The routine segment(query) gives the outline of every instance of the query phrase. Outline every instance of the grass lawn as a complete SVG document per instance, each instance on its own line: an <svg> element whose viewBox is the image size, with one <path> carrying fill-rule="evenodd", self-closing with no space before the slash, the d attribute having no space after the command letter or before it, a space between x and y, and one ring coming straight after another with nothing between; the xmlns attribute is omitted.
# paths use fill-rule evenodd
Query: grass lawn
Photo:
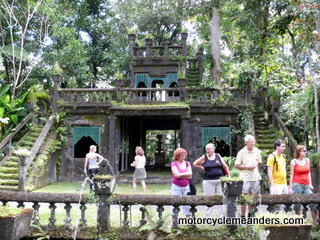
<svg viewBox="0 0 320 240"><path fill-rule="evenodd" d="M57 193L67 193L80 194L83 187L81 183L57 182L52 184L34 191L32 192ZM158 184L147 184L148 194L155 195L171 195L171 184L162 185ZM96 226L97 212L97 206L95 202L91 204L87 204L86 215L87 225L92 227ZM113 205L111 209L111 226L120 227L123 220L123 212L120 216L120 206ZM131 206L129 211L130 225L133 226L138 226L141 218L141 213L139 210L139 206ZM63 225L65 217L66 217L65 212L64 205L62 204L57 206L55 218L56 218L56 225ZM48 225L50 216L50 209L45 206L40 208L40 219L41 225ZM133 194L132 185L128 184L117 184L114 193L123 194ZM77 204L72 204L71 215L73 225L77 225L81 217L81 213ZM165 225L169 225L171 218L171 207L167 209L164 214ZM150 206L149 210L152 215L157 219L157 212L154 205L153 207ZM83 193L86 194L90 194L89 186L89 182L84 186ZM140 182L137 190L137 194L143 194ZM200 184L197 187L198 192L197 195L203 195Z"/></svg>
<svg viewBox="0 0 320 240"><path fill-rule="evenodd" d="M82 189L82 187L81 183L57 182L39 189L32 191L35 192L56 193L67 193L80 194ZM147 185L148 193L148 194L157 195L170 195L171 193L171 185L149 184ZM132 185L126 184L117 184L114 193L123 194L133 194L133 190ZM140 182L138 185L137 194L141 194L143 193ZM83 191L83 193L89 193L89 182L85 187Z"/></svg>

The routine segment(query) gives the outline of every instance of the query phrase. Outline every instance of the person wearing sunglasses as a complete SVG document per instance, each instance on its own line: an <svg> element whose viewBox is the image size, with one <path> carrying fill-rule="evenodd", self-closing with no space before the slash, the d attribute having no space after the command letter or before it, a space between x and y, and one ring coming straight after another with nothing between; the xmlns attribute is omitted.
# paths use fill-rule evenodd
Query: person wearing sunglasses
<svg viewBox="0 0 320 240"><path fill-rule="evenodd" d="M292 192L294 194L313 194L312 190L313 188L311 179L310 166L310 162L307 157L307 152L306 147L302 145L297 145L294 154L294 159L291 160L290 167L290 177L289 192ZM317 219L317 204L308 204L311 211L311 214L314 226L318 226ZM301 204L294 204L294 210L297 215L301 215Z"/></svg>

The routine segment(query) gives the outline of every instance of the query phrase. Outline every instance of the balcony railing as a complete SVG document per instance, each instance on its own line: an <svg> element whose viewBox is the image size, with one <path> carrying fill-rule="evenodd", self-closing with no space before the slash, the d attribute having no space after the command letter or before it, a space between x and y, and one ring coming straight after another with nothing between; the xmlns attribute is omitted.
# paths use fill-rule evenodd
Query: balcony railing
<svg viewBox="0 0 320 240"><path fill-rule="evenodd" d="M183 196L161 195L133 195L115 194L108 203L111 205L111 214L112 216L111 227L126 226L141 226L147 224L146 211L151 211L157 214L160 224L164 224L164 214L171 211L178 212L183 205L187 205L191 206L191 212L194 217L204 210L203 206L210 206L221 205L223 202L223 196ZM34 210L34 215L32 221L33 225L39 225L44 221L40 219L40 214L45 208L49 208L50 212L48 220L48 227L52 228L57 226L57 213L62 214L64 220L62 225L69 226L85 226L88 224L86 211L89 206L98 206L94 204L89 204L87 195L80 196L79 194L22 192L6 191L0 191L0 201L4 204L16 202L18 207L22 207L31 206ZM284 212L292 212L292 204L302 204L303 214L305 218L308 210L308 204L313 203L318 204L318 210L320 210L320 194L296 194L274 195L264 194L256 197L256 201L253 205L257 212L266 211L273 211L276 204L285 204ZM71 210L73 206L78 213L79 219L71 219ZM96 218L93 224L90 221L90 226L96 226ZM132 218L130 214L134 214L139 217ZM138 222L132 222L132 219L138 220ZM130 210L134 205L135 211ZM146 209L147 204L150 208Z"/></svg>
<svg viewBox="0 0 320 240"><path fill-rule="evenodd" d="M229 89L221 90L213 88L194 88L177 87L173 88L125 88L103 89L59 89L59 100L65 103L75 106L96 105L94 106L103 105L110 105L112 101L128 103L140 103L144 102L155 103L159 103L176 101L190 103L201 103L199 104L208 103L214 104L221 103L227 103L231 101L235 101L239 103L245 101L244 93L236 89Z"/></svg>

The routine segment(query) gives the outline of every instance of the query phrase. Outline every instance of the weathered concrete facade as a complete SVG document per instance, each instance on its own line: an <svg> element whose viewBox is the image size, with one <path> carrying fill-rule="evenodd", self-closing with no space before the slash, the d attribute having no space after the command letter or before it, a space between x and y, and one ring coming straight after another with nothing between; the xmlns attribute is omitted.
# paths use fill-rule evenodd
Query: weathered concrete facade
<svg viewBox="0 0 320 240"><path fill-rule="evenodd" d="M60 105L70 116L67 124L69 128L67 148L63 149L60 180L71 181L83 179L83 167L85 154L89 149L89 145L94 144L98 146L98 152L108 158L117 174L121 166L126 168L133 161L135 146L141 146L146 149L146 134L148 130L173 130L179 133L179 141L176 145L185 148L188 152L188 159L192 162L203 154L203 146L214 137L221 139L220 135L214 135L210 128L227 128L229 150L227 156L234 155L239 148L238 136L232 134L232 129L237 129L237 116L240 110L245 107L248 102L244 91L239 91L235 89L219 89L198 87L203 75L202 62L202 51L200 50L196 59L187 59L186 34L181 34L181 45L173 46L168 40L162 46L153 46L152 42L146 40L146 46L137 47L134 35L129 35L130 55L130 82L129 87L123 87L123 82L116 80L116 88L110 89L60 89L60 81L55 81L55 102L62 101ZM181 78L180 74L181 66L186 70L186 78ZM209 133L204 134L204 128L209 128ZM224 96L225 91L228 97Z"/></svg>
<svg viewBox="0 0 320 240"><path fill-rule="evenodd" d="M147 104L145 108L125 107L111 107L103 111L103 113L96 113L102 109L98 108L93 108L89 109L78 107L75 109L67 107L69 114L68 126L69 126L67 147L63 150L60 176L60 180L65 181L75 181L83 179L83 174L84 156L80 158L75 156L75 145L73 142L74 127L90 127L95 126L100 128L100 142L97 142L99 153L108 158L115 171L118 172L120 166L121 156L121 137L124 131L129 138L129 154L128 158L132 161L135 147L140 144L144 149L146 146L146 130L180 130L180 141L179 145L188 150L188 159L192 162L203 154L202 143L202 127L208 127L231 126L236 128L236 119L238 114L238 110L231 106L227 107L212 106L166 107L154 105L150 108ZM237 141L237 136L232 136L233 143L232 152L234 155L239 148Z"/></svg>

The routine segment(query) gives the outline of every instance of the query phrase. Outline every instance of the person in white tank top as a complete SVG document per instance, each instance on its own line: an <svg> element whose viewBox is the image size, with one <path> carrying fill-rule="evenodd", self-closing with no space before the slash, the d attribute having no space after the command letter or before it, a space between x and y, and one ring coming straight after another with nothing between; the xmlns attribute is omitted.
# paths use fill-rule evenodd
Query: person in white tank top
<svg viewBox="0 0 320 240"><path fill-rule="evenodd" d="M86 154L86 157L84 167L84 171L85 175L89 175L90 179L92 179L94 175L98 174L100 171L99 164L106 158L95 152L97 151L97 147L95 145L91 145L89 149L89 153ZM90 189L92 189L92 184L90 180ZM97 160L100 159L99 161Z"/></svg>
<svg viewBox="0 0 320 240"><path fill-rule="evenodd" d="M133 192L136 193L137 187L137 180L140 180L142 185L143 191L146 195L147 191L147 188L145 182L146 176L147 178L145 167L146 163L146 159L144 153L144 149L143 151L142 147L137 146L135 151L136 155L134 161L131 165L133 167L135 167L135 169L133 177Z"/></svg>

